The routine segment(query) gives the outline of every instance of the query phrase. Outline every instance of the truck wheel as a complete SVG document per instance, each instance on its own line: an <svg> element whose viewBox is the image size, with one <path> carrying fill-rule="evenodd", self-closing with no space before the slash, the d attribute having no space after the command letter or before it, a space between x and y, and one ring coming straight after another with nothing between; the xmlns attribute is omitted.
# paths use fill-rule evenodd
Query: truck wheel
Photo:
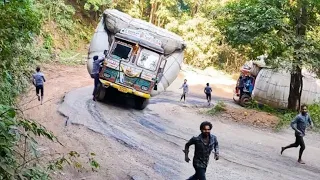
<svg viewBox="0 0 320 180"><path fill-rule="evenodd" d="M100 82L97 87L97 89L95 94L95 98L99 101L105 100L104 99L106 94L106 90Z"/></svg>
<svg viewBox="0 0 320 180"><path fill-rule="evenodd" d="M240 99L240 105L244 107L249 105L249 104L251 100L251 96L247 94L243 94L241 98Z"/></svg>
<svg viewBox="0 0 320 180"><path fill-rule="evenodd" d="M136 98L135 99L135 108L139 110L142 110L146 108L146 107L149 103L149 99L141 98L142 97L138 97Z"/></svg>

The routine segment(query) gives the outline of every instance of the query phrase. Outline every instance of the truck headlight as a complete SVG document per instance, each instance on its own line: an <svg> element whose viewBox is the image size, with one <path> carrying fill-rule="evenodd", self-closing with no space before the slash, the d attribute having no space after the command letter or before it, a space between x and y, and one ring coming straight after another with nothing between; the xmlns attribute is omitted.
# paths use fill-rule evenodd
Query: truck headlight
<svg viewBox="0 0 320 180"><path fill-rule="evenodd" d="M106 78L110 78L112 76L108 73L104 73L104 75Z"/></svg>
<svg viewBox="0 0 320 180"><path fill-rule="evenodd" d="M149 88L145 86L142 86L141 89L145 91L147 91Z"/></svg>

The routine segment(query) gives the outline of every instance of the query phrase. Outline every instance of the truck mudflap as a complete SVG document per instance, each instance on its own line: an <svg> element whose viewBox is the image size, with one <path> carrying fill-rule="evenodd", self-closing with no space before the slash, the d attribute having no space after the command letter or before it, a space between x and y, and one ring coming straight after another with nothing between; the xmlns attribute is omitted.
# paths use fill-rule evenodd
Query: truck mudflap
<svg viewBox="0 0 320 180"><path fill-rule="evenodd" d="M145 93L138 91L137 91L134 89L129 88L124 86L122 86L118 84L107 81L106 80L100 79L100 81L104 86L108 87L112 87L116 89L120 92L125 93L132 94L136 96L142 97L143 98L148 99L152 96L149 94Z"/></svg>

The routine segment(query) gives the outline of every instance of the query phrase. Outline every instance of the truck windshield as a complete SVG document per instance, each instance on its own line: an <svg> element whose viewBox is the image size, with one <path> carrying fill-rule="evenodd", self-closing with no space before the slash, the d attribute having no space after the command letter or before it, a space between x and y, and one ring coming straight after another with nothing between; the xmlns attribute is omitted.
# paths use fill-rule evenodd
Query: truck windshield
<svg viewBox="0 0 320 180"><path fill-rule="evenodd" d="M127 60L129 57L129 53L130 55L131 49L132 49L130 45L127 45L123 43L117 43L119 42L115 43L114 47L111 53L111 56L116 59L123 59Z"/></svg>
<svg viewBox="0 0 320 180"><path fill-rule="evenodd" d="M141 67L151 71L155 71L158 65L159 59L160 59L160 55L152 51L146 49L142 49L139 57L137 63L137 65Z"/></svg>

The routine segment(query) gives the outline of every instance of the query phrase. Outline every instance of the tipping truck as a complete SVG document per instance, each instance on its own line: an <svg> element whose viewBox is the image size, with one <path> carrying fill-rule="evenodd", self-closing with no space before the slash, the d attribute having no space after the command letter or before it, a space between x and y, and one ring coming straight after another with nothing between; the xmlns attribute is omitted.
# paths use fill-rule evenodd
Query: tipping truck
<svg viewBox="0 0 320 180"><path fill-rule="evenodd" d="M177 77L183 60L183 52L186 46L184 41L180 36L142 20L133 18L127 14L114 9L105 10L92 39L90 45L88 55L87 67L89 74L91 74L93 62L93 56L97 55L105 57L104 61L101 65L101 69L99 75L100 82L97 89L95 96L98 101L102 100L107 96L113 96L118 93L125 95L130 98L134 98L135 108L142 110L147 106L150 98L164 91Z"/></svg>

